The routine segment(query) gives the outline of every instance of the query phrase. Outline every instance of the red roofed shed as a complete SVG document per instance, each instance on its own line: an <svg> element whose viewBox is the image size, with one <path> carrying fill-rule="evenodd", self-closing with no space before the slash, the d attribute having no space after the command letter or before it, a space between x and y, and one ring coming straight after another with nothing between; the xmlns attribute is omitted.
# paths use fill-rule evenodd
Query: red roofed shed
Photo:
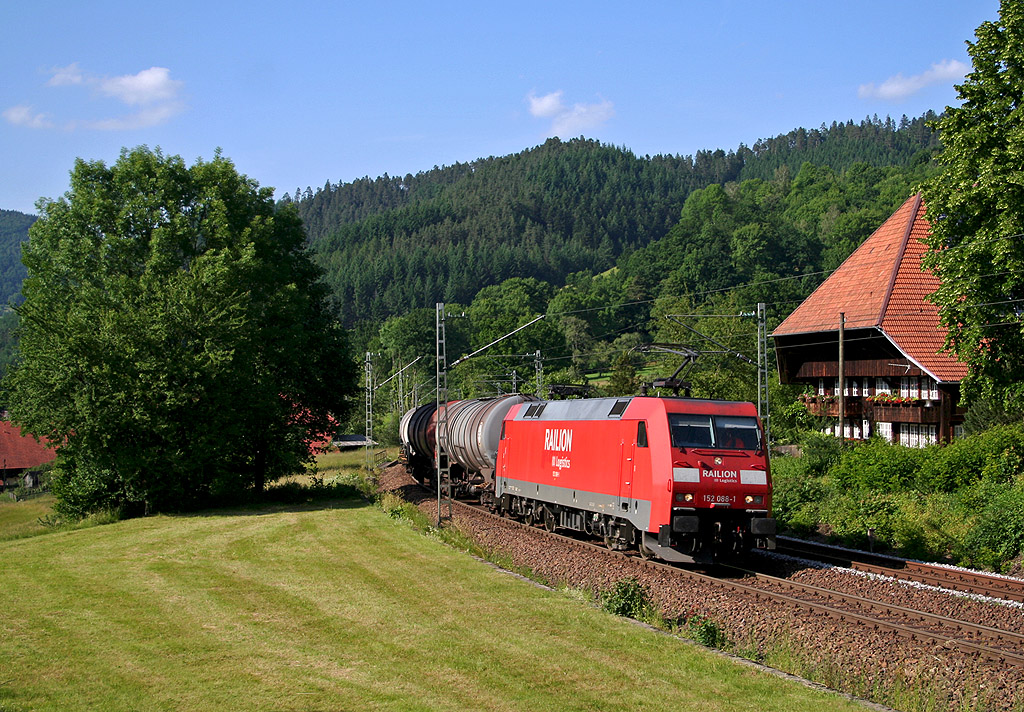
<svg viewBox="0 0 1024 712"><path fill-rule="evenodd" d="M56 454L46 441L41 441L30 435L24 435L19 427L14 425L10 421L2 420L0 424L0 472L2 472L3 484L17 485L18 476L25 470L52 461Z"/></svg>
<svg viewBox="0 0 1024 712"><path fill-rule="evenodd" d="M876 432L889 439L913 446L949 440L963 416L955 407L959 397L959 383L966 374L966 366L942 350L946 331L940 326L937 307L924 299L940 284L935 276L921 269L921 258L927 248L922 241L930 231L921 194L911 197L850 255L773 333L782 382L807 382L813 391L807 405L818 415L839 415L835 402L840 392L839 356L839 314L844 314L844 375L843 390L847 419L835 434L864 439Z"/></svg>

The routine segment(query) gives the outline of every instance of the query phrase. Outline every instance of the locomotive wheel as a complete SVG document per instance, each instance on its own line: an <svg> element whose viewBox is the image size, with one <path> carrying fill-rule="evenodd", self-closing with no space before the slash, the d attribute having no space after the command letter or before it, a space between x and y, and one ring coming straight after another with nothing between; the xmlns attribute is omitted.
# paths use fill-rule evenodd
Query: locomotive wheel
<svg viewBox="0 0 1024 712"><path fill-rule="evenodd" d="M532 506L524 516L523 522L528 526L534 526L537 520L536 510Z"/></svg>
<svg viewBox="0 0 1024 712"><path fill-rule="evenodd" d="M548 532L553 532L555 529L557 524L555 515L553 511L547 508L543 508L543 523L544 529Z"/></svg>
<svg viewBox="0 0 1024 712"><path fill-rule="evenodd" d="M616 550L616 539L608 534L603 537L603 541L606 548L613 551Z"/></svg>

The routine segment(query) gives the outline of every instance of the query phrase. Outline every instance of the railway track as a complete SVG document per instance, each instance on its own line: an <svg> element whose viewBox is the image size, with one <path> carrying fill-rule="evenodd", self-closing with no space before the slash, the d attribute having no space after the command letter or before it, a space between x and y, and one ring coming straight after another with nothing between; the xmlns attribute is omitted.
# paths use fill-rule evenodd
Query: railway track
<svg viewBox="0 0 1024 712"><path fill-rule="evenodd" d="M547 531L496 515L480 506L456 501L452 506L463 512L529 531L534 536L549 538L568 549L579 548L600 552L603 556L629 558L636 566L644 567L680 581L698 581L710 587L761 602L769 601L838 621L855 623L876 631L887 631L906 638L941 648L955 650L1002 664L1024 668L1024 634L895 605L836 590L801 583L736 567L722 567L737 572L736 576L715 576L609 549L602 545Z"/></svg>
<svg viewBox="0 0 1024 712"><path fill-rule="evenodd" d="M776 552L842 566L859 571L910 581L966 593L1019 602L1024 602L1024 582L979 572L907 560L864 552L840 548L784 537L778 537Z"/></svg>

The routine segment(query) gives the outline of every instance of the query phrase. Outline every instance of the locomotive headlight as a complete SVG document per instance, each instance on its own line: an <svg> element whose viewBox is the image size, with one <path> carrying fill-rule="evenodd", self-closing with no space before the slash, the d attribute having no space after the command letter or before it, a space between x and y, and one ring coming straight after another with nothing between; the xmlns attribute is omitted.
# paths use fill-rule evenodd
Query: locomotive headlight
<svg viewBox="0 0 1024 712"><path fill-rule="evenodd" d="M746 495L744 499L746 504L763 504L763 495Z"/></svg>
<svg viewBox="0 0 1024 712"><path fill-rule="evenodd" d="M689 493L677 493L673 496L676 502L692 502L694 498L693 494Z"/></svg>

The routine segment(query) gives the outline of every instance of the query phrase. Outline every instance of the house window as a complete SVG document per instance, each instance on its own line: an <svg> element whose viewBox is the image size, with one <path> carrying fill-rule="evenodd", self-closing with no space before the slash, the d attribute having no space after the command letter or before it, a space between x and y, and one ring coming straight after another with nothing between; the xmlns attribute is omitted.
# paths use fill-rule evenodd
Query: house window
<svg viewBox="0 0 1024 712"><path fill-rule="evenodd" d="M875 425L876 432L887 442L893 442L893 428L891 422L876 422Z"/></svg>
<svg viewBox="0 0 1024 712"><path fill-rule="evenodd" d="M961 424L957 424L953 426L953 437L958 440L964 436L964 426Z"/></svg>
<svg viewBox="0 0 1024 712"><path fill-rule="evenodd" d="M858 380L854 378L855 379L850 379L852 382L851 396L860 396L859 388L859 384Z"/></svg>
<svg viewBox="0 0 1024 712"><path fill-rule="evenodd" d="M824 379L819 378L818 383L818 396L824 396L825 392Z"/></svg>
<svg viewBox="0 0 1024 712"><path fill-rule="evenodd" d="M924 443L923 441L922 446L927 445L932 445L937 443L937 425L925 425L927 426L922 426Z"/></svg>
<svg viewBox="0 0 1024 712"><path fill-rule="evenodd" d="M921 394L920 389L919 378L910 378L909 391L910 397L915 398L919 398Z"/></svg>
<svg viewBox="0 0 1024 712"><path fill-rule="evenodd" d="M909 445L916 448L921 447L920 430L920 426L917 424L910 424L910 432Z"/></svg>
<svg viewBox="0 0 1024 712"><path fill-rule="evenodd" d="M924 380L926 384L922 386L922 397L932 400L937 400L939 399L937 383L933 378L928 378ZM927 395L925 392L925 388L927 388Z"/></svg>
<svg viewBox="0 0 1024 712"><path fill-rule="evenodd" d="M875 390L876 394L881 393L891 393L890 386L888 380L880 377L876 377L875 382Z"/></svg>
<svg viewBox="0 0 1024 712"><path fill-rule="evenodd" d="M869 395L869 380L866 376L862 380L862 395L866 397Z"/></svg>
<svg viewBox="0 0 1024 712"><path fill-rule="evenodd" d="M837 377L834 381L834 385L833 392L834 395L839 395L840 391L840 381Z"/></svg>
<svg viewBox="0 0 1024 712"><path fill-rule="evenodd" d="M870 437L870 420L864 419L861 424L862 432L862 436L865 440Z"/></svg>
<svg viewBox="0 0 1024 712"><path fill-rule="evenodd" d="M910 379L907 377L901 377L900 394L901 397L909 397L909 383Z"/></svg>

